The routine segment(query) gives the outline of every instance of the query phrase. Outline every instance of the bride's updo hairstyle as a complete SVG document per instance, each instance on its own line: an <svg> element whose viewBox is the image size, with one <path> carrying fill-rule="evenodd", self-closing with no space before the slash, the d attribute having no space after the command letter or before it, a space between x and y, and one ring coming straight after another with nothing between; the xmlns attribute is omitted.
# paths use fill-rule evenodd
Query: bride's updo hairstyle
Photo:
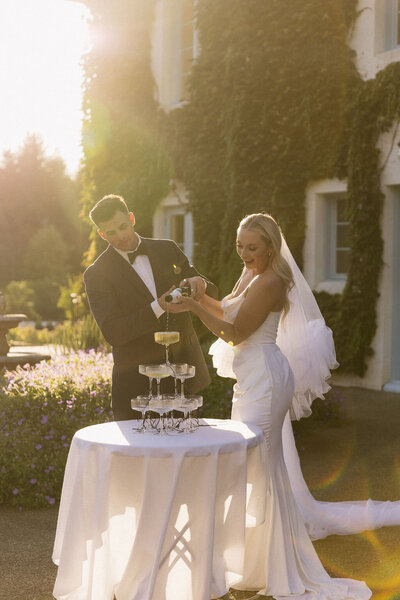
<svg viewBox="0 0 400 600"><path fill-rule="evenodd" d="M260 235L265 242L267 246L271 248L270 264L273 271L284 281L286 293L283 308L283 316L285 316L289 310L290 306L288 298L288 293L293 284L293 277L291 269L289 265L285 259L281 254L282 237L280 227L272 216L266 213L257 213L246 216L242 219L237 230L248 230L256 232Z"/></svg>

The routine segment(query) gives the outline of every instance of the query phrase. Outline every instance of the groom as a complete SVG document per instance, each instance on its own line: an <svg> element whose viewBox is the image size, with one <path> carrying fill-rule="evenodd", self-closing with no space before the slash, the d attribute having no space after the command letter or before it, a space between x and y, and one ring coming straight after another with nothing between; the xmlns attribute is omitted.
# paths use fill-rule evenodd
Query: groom
<svg viewBox="0 0 400 600"><path fill-rule="evenodd" d="M217 296L217 286L202 278L173 240L141 238L135 231L135 219L121 196L109 195L102 198L90 211L90 218L97 227L99 235L109 243L108 247L84 273L86 291L92 313L105 338L112 346L114 362L112 377L112 408L116 421L134 418L129 400L138 395L148 393L149 385L148 378L138 373L138 364L165 363L165 348L154 342L154 331L166 331L168 303L164 299L171 287L189 284L195 297L199 298L207 291L208 295ZM189 394L197 392L209 384L210 379L203 355L189 315L186 311L180 314L169 314L168 330L180 332L180 341L170 346L169 352L171 362L184 362L196 366L196 376L186 382ZM173 385L169 378L163 382L165 387Z"/></svg>

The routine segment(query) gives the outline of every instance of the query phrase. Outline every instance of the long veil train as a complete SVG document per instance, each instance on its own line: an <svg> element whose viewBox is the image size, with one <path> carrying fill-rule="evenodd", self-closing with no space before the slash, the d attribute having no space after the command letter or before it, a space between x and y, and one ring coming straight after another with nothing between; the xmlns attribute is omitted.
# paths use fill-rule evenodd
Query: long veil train
<svg viewBox="0 0 400 600"><path fill-rule="evenodd" d="M383 526L389 526L400 525L400 501L374 501L370 499L366 501L351 501L327 502L317 501L310 492L304 479L301 469L300 462L295 443L291 421L288 414L285 419L282 433L284 457L293 493L311 539L315 540L323 538L333 534L346 535L379 528Z"/></svg>

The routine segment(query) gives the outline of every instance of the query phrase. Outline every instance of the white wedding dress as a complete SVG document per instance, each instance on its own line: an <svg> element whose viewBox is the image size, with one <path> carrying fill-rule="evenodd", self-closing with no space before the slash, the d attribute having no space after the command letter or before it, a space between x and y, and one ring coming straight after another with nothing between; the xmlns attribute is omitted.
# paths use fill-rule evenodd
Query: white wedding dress
<svg viewBox="0 0 400 600"><path fill-rule="evenodd" d="M315 551L293 492L285 463L282 439L282 429L293 398L294 387L293 374L287 360L276 344L277 332L281 313L271 312L261 326L246 340L234 348L219 339L210 348L214 364L221 375L235 378L237 382L234 387L232 418L260 426L264 430L267 458L266 464L268 485L265 523L248 531L243 579L240 585L240 589L255 590L278 599L305 600L362 600L370 598L371 592L364 582L347 579L333 579L325 571ZM233 322L244 298L245 289L241 294L228 296L223 300L224 320Z"/></svg>

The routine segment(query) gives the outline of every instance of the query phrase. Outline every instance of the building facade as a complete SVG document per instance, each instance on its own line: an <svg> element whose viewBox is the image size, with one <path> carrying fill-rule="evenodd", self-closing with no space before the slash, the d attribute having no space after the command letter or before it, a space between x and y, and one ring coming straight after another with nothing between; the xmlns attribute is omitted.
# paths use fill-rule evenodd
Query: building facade
<svg viewBox="0 0 400 600"><path fill-rule="evenodd" d="M380 278L380 295L377 307L378 328L372 345L373 355L369 360L367 371L363 378L351 374L335 375L334 380L338 384L390 390L400 392L400 128L397 122L390 131L381 136L378 147L381 153L381 188L384 195L383 215L381 225L384 242L383 266ZM348 245L345 238L349 227L343 215L346 198L347 184L345 180L325 180L310 183L306 195L307 221L307 233L304 251L304 273L313 290L331 293L341 293L346 283ZM354 49L357 69L363 79L372 79L391 62L400 61L400 0L360 0L358 5L359 15L349 44Z"/></svg>

